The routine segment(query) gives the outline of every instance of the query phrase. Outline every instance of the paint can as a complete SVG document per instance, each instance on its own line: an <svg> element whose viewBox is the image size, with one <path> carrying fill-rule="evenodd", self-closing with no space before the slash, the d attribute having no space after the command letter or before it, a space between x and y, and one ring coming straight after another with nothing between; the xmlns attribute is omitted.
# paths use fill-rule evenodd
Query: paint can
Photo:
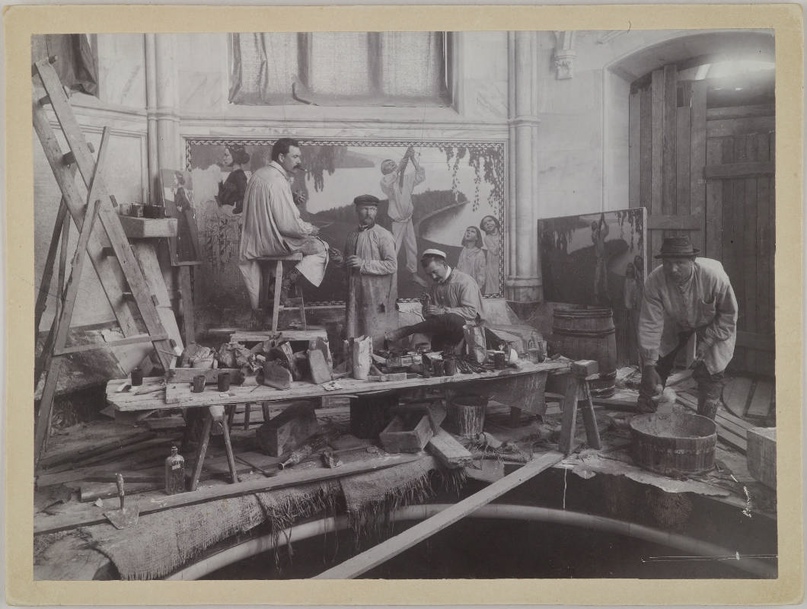
<svg viewBox="0 0 807 609"><path fill-rule="evenodd" d="M229 390L231 378L229 372L220 372L218 376L217 383L217 387L219 392L225 392Z"/></svg>
<svg viewBox="0 0 807 609"><path fill-rule="evenodd" d="M193 377L192 386L192 393L200 393L204 391L204 387L205 385L206 379L205 375L197 375Z"/></svg>
<svg viewBox="0 0 807 609"><path fill-rule="evenodd" d="M143 218L143 205L141 204L135 203L130 205L129 212L130 217Z"/></svg>
<svg viewBox="0 0 807 609"><path fill-rule="evenodd" d="M137 367L131 370L131 386L141 386L143 382L143 372L141 368Z"/></svg>
<svg viewBox="0 0 807 609"><path fill-rule="evenodd" d="M444 376L452 376L456 375L457 369L456 361L454 357L449 357L444 360Z"/></svg>
<svg viewBox="0 0 807 609"><path fill-rule="evenodd" d="M433 376L437 377L444 376L444 360L435 360L432 362Z"/></svg>
<svg viewBox="0 0 807 609"><path fill-rule="evenodd" d="M507 365L507 357L504 351L495 351L493 354L494 366L496 370L504 370Z"/></svg>

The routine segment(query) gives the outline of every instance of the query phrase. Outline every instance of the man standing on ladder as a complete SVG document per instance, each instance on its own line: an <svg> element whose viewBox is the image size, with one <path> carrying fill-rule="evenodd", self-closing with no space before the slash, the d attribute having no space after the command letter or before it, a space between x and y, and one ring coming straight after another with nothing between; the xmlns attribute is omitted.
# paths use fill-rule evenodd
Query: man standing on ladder
<svg viewBox="0 0 807 609"><path fill-rule="evenodd" d="M721 400L725 369L733 356L735 346L738 305L731 283L720 262L710 259L695 257L699 250L693 247L688 237L671 237L664 240L660 254L655 257L662 259L662 266L650 273L645 283L643 301L639 320L638 337L643 369L638 405L641 412L655 412L656 406L653 397L660 393L673 367L677 355L694 333L698 337L696 357L691 366L694 370L693 377L698 382L698 414L714 419Z"/></svg>
<svg viewBox="0 0 807 609"><path fill-rule="evenodd" d="M301 167L301 151L298 141L288 138L281 138L273 145L270 164L256 171L249 180L244 197L243 208L244 221L239 251L239 268L244 278L252 309L253 323L263 322L259 299L261 276L261 271L258 259L267 256L282 256L298 252L303 254L303 258L283 279L281 300L286 302L290 289L301 275L317 288L322 282L328 262L329 245L318 237L319 228L303 220L293 198L290 184L292 173Z"/></svg>

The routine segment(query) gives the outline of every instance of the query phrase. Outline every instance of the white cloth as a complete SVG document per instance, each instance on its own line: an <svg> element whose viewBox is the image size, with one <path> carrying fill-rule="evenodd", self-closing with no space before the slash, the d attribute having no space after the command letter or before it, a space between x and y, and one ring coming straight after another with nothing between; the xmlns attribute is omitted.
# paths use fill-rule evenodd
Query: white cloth
<svg viewBox="0 0 807 609"><path fill-rule="evenodd" d="M478 284L480 291L485 292L486 274L486 265L485 252L478 247L469 248L463 247L459 255L456 269L465 273L472 277Z"/></svg>
<svg viewBox="0 0 807 609"><path fill-rule="evenodd" d="M299 210L293 201L289 177L281 165L273 161L271 164L256 171L249 180L244 197L243 228L239 251L240 262L244 262L267 256L276 256L299 252L304 254L303 260L296 267L314 286L319 286L323 280L328 260L328 245L312 235L314 226L302 220ZM313 240L319 241L323 246L312 245Z"/></svg>
<svg viewBox="0 0 807 609"><path fill-rule="evenodd" d="M699 341L703 341L709 346L703 361L710 375L722 372L732 359L735 347L738 306L730 281L719 261L696 257L691 278L683 285L678 284L664 272L663 266L657 267L647 278L639 321L639 340L640 354L644 364L655 364L659 358L671 353L679 344L679 333L696 331Z"/></svg>

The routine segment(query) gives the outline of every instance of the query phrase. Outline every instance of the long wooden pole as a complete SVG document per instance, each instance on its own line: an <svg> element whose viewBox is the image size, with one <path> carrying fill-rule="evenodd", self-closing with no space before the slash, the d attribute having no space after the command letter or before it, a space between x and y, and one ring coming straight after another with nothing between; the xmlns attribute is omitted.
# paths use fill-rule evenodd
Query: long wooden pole
<svg viewBox="0 0 807 609"><path fill-rule="evenodd" d="M563 460L565 455L553 450L534 459L521 468L462 501L446 509L400 534L318 575L313 579L347 579L354 578L381 564L442 530L528 480Z"/></svg>

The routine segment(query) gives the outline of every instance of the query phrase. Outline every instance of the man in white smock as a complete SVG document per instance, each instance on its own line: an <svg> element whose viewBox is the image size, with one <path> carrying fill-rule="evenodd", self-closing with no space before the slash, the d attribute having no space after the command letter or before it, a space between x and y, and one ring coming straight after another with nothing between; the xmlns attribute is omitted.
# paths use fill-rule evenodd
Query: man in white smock
<svg viewBox="0 0 807 609"><path fill-rule="evenodd" d="M270 165L256 171L249 180L244 197L243 210L243 225L239 253L239 268L244 278L253 313L253 321L261 322L261 314L259 298L261 271L258 259L267 256L280 256L298 252L303 254L303 259L289 272L284 275L281 298L285 301L291 287L301 275L317 288L322 283L328 261L329 245L318 237L319 229L301 218L300 212L294 202L291 189L291 173L301 167L301 151L298 142L289 138L281 138L273 145Z"/></svg>

